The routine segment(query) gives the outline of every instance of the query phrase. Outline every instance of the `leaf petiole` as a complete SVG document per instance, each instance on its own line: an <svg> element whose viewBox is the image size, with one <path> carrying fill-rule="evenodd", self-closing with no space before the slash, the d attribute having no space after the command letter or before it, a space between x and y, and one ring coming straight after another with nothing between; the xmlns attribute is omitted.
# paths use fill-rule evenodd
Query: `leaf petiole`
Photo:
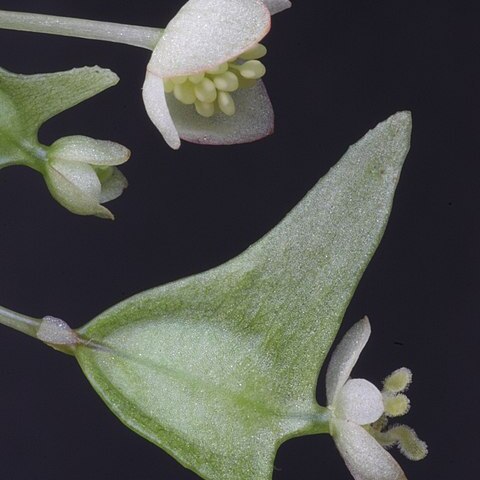
<svg viewBox="0 0 480 480"><path fill-rule="evenodd" d="M41 319L37 319L14 312L4 307L0 306L0 323L4 325L26 334L33 337L37 338L37 333L39 328L42 321Z"/></svg>
<svg viewBox="0 0 480 480"><path fill-rule="evenodd" d="M82 345L83 347L105 352L112 352L107 346L89 339L84 338L68 326L63 320L50 316L46 316L41 319L33 318L10 310L4 307L0 306L0 323L6 326L35 338L57 350L70 355L74 355L77 346Z"/></svg>

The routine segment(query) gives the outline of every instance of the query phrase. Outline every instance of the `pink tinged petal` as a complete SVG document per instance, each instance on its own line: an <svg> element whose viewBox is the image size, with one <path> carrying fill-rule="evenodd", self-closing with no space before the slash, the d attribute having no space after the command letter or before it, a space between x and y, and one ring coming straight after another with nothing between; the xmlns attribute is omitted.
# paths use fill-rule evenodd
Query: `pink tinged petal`
<svg viewBox="0 0 480 480"><path fill-rule="evenodd" d="M147 67L147 73L143 88L143 98L146 110L151 120L160 132L169 146L174 149L180 148L180 138L168 108L164 90L163 80L156 74L149 72ZM181 104L175 98L174 103Z"/></svg>
<svg viewBox="0 0 480 480"><path fill-rule="evenodd" d="M163 78L173 77L197 73L214 68L221 64L238 56L263 38L268 32L270 28L270 13L262 0L189 0L180 10L167 26L152 55L148 68Z"/></svg>
<svg viewBox="0 0 480 480"><path fill-rule="evenodd" d="M380 391L371 383L364 379L349 379L340 390L337 396L334 404L335 416L341 418L351 421L359 425L364 425L372 423L379 419L384 411L383 397Z"/></svg>
<svg viewBox="0 0 480 480"><path fill-rule="evenodd" d="M336 348L332 355L326 374L326 387L327 401L328 405L333 405L340 390L349 378L350 374L370 336L371 330L369 320L365 317L350 328Z"/></svg>
<svg viewBox="0 0 480 480"><path fill-rule="evenodd" d="M331 425L332 435L337 447L349 470L355 480L406 480L406 476L401 468L392 456L362 427L352 422L345 420L337 419L333 419Z"/></svg>
<svg viewBox="0 0 480 480"><path fill-rule="evenodd" d="M218 111L212 117L206 118L199 115L193 106L184 105L172 98L167 99L168 106L181 138L192 143L219 145L223 145L253 142L273 133L274 116L271 103L263 83L259 81L255 86L247 89L238 90L232 94L236 107L235 115L230 117Z"/></svg>
<svg viewBox="0 0 480 480"><path fill-rule="evenodd" d="M271 15L273 15L291 7L292 5L290 1L288 0L263 0L265 5L269 10Z"/></svg>

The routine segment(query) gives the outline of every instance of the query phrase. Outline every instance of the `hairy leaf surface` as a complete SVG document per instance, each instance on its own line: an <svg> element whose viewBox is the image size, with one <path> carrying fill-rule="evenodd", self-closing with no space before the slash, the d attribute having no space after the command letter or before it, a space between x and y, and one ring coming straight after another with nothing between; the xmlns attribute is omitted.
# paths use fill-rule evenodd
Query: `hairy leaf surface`
<svg viewBox="0 0 480 480"><path fill-rule="evenodd" d="M44 155L43 150L37 139L37 133L42 124L54 116L66 110L116 84L118 80L117 75L110 70L97 67L83 67L64 72L29 75L16 74L0 68L0 168L15 163L33 163Z"/></svg>
<svg viewBox="0 0 480 480"><path fill-rule="evenodd" d="M307 195L278 226L238 257L212 270L141 293L106 311L79 331L92 342L90 346L77 348L77 357L89 380L113 412L129 427L169 452L183 464L208 480L267 480L271 478L275 452L279 445L290 437L323 430L322 411L315 400L315 388L319 371L330 348L357 283L379 243L387 222L395 189L403 162L409 148L411 122L409 113L398 113L378 126L347 151L341 160Z"/></svg>

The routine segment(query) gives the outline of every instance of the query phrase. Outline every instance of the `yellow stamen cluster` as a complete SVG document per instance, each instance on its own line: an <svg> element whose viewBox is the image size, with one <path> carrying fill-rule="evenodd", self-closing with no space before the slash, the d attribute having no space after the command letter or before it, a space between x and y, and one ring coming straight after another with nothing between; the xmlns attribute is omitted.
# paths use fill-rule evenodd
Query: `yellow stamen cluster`
<svg viewBox="0 0 480 480"><path fill-rule="evenodd" d="M412 380L412 374L410 370L406 368L402 368L395 371L385 379L382 394L385 411L381 418L373 424L366 427L372 436L383 446L387 448L397 445L400 450L405 456L411 460L421 460L427 455L428 451L426 443L420 440L413 429L405 425L396 425L392 427L388 427L388 419L394 417L403 416L410 410L410 402L408 398L404 393L408 388Z"/></svg>
<svg viewBox="0 0 480 480"><path fill-rule="evenodd" d="M257 44L238 57L220 65L214 69L188 76L175 77L164 80L165 92L173 94L177 100L186 105L194 105L198 114L207 118L213 116L216 111L220 111L229 116L234 115L236 110L235 102L231 94L241 88L248 88L265 75L267 68L258 60L267 54L267 49L261 44Z"/></svg>

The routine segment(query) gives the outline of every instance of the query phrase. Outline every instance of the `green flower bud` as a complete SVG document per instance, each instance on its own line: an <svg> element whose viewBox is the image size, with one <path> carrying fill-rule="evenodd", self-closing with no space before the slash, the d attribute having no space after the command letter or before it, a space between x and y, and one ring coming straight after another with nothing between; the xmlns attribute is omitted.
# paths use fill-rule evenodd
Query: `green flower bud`
<svg viewBox="0 0 480 480"><path fill-rule="evenodd" d="M113 219L113 214L101 204L117 198L127 186L127 180L115 166L126 162L130 156L130 151L118 143L93 139L88 137L80 136L69 136L56 141L48 150L46 166L44 175L47 186L53 197L63 206L73 213L81 215L94 215L102 218Z"/></svg>

